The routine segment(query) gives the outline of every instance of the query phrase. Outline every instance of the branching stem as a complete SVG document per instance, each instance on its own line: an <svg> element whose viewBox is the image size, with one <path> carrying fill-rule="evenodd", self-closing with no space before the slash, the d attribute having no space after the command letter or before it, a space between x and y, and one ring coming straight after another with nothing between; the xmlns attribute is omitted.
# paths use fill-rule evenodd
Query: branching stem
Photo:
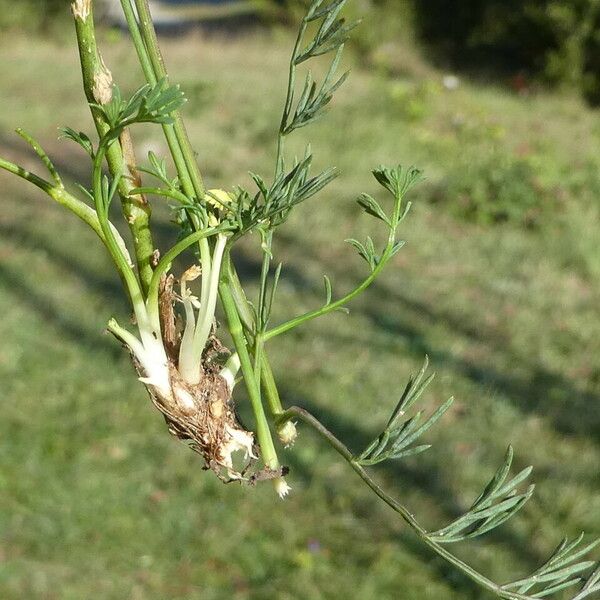
<svg viewBox="0 0 600 600"><path fill-rule="evenodd" d="M367 472L355 459L353 454L346 445L342 442L315 417L303 408L294 406L285 410L277 420L278 425L294 419L299 419L311 427L340 455L375 494L402 518L422 541L438 555L450 563L468 577L498 597L508 600L533 600L531 597L508 591L481 574L458 558L441 545L430 539L426 529L421 526L409 509L399 502L385 491Z"/></svg>
<svg viewBox="0 0 600 600"><path fill-rule="evenodd" d="M380 274L391 256L393 245L393 240L387 244L380 261L369 275L363 282L350 292L337 300L327 304L317 309L307 312L303 314L268 330L262 336L265 342L304 323L315 318L322 316L344 307L349 302L366 290Z"/></svg>

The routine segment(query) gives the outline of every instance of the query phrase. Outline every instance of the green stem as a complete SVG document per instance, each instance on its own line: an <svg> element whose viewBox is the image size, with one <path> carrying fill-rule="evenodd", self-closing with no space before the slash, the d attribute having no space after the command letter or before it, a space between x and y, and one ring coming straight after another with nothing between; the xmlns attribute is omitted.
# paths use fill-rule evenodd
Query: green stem
<svg viewBox="0 0 600 600"><path fill-rule="evenodd" d="M15 132L28 143L36 153L48 171L58 188L64 189L65 187L60 175L49 157L38 142L29 134L21 128L17 128Z"/></svg>
<svg viewBox="0 0 600 600"><path fill-rule="evenodd" d="M227 274L230 285L230 290L232 294L238 314L244 326L245 334L249 344L253 343L253 337L256 326L254 322L254 317L236 270L232 262L229 260L226 266L228 270ZM283 409L280 397L266 350L263 346L261 366L261 378L268 407L272 416L278 415L282 413Z"/></svg>
<svg viewBox="0 0 600 600"><path fill-rule="evenodd" d="M372 491L401 517L424 543L438 555L450 563L468 577L484 588L501 598L508 600L532 600L531 597L508 591L481 574L458 558L441 545L429 538L427 531L419 523L409 509L387 493L366 471L355 459L351 451L330 431L314 416L301 407L293 406L286 410L277 421L280 425L296 417L311 427L336 450Z"/></svg>
<svg viewBox="0 0 600 600"><path fill-rule="evenodd" d="M147 328L148 320L144 297L138 281L135 275L115 237L108 218L108 207L104 204L109 200L103 197L102 182L102 165L106 154L110 147L105 136L100 142L98 150L94 159L93 172L93 192L97 215L104 235L105 244L127 288L141 333Z"/></svg>
<svg viewBox="0 0 600 600"><path fill-rule="evenodd" d="M149 83L167 75L146 0L135 0L140 16L139 26L131 8L130 0L121 0L127 20L146 79ZM185 158L184 165L175 163L185 194L189 195L190 182L195 182L192 186L196 191L198 197L203 198L204 188L201 174L180 116L177 111L174 115L175 121L174 133L177 143L173 143L171 131L167 125L164 130L170 150L175 150L174 157L181 153ZM233 300L238 320L241 319L246 332L252 331L254 318L247 302L236 271L228 257L224 270L229 284L227 291ZM265 387L269 406L281 409L281 405L266 353L261 362L270 374L269 384ZM258 396L260 413L254 413L258 423L261 420L260 412L264 415L264 410L260 401L260 389L258 389ZM268 440L265 444L266 451L273 446L267 425ZM207 252L207 247L201 244L201 253L204 258ZM290 88L286 105L290 104L292 98ZM300 44L301 36L297 41L297 49ZM220 299L223 303L223 293Z"/></svg>
<svg viewBox="0 0 600 600"><path fill-rule="evenodd" d="M341 298L314 310L310 311L277 326L265 332L262 337L266 341L271 339L296 327L308 321L339 309L366 290L382 271L390 257L393 246L393 242L388 242L379 262L367 278L358 286L353 290Z"/></svg>
<svg viewBox="0 0 600 600"><path fill-rule="evenodd" d="M167 79L168 76L158 42L149 7L148 0L134 0L138 13L140 30L155 76L159 79ZM201 175L197 165L196 158L179 111L175 111L172 115L174 119L173 130L181 152L198 201L203 199L205 190Z"/></svg>
<svg viewBox="0 0 600 600"><path fill-rule="evenodd" d="M272 243L273 231L269 230L265 235L262 244L263 255L261 268L260 283L257 315L258 317L257 329L259 332L263 332L268 320L266 302L268 279L272 253Z"/></svg>
<svg viewBox="0 0 600 600"><path fill-rule="evenodd" d="M130 0L120 0L121 5L132 40L141 66L146 80L151 85L156 84L157 78L154 72L152 62L151 62L141 34L136 16Z"/></svg>
<svg viewBox="0 0 600 600"><path fill-rule="evenodd" d="M140 21L137 20L130 0L120 0L123 10L146 81L151 84L161 79L167 79L167 75L147 2L141 2L135 0ZM178 110L171 115L176 123L163 125L163 130L184 194L191 199L195 197L197 202L202 202L204 195L204 184L188 137ZM210 274L210 250L207 239L199 239L199 247L203 271L203 278ZM190 220L195 228L198 229L198 219L189 214ZM208 296L204 285L202 291L201 302L205 302Z"/></svg>
<svg viewBox="0 0 600 600"><path fill-rule="evenodd" d="M42 190L58 203L68 209L94 230L104 243L105 238L96 212L86 204L73 196L63 189L53 184L17 165L0 157L0 168L18 176L28 181Z"/></svg>
<svg viewBox="0 0 600 600"><path fill-rule="evenodd" d="M276 384L270 363L264 350L261 367L261 378L268 406L272 417L277 417L283 413L283 409L279 393Z"/></svg>
<svg viewBox="0 0 600 600"><path fill-rule="evenodd" d="M119 193L121 200L123 213L132 235L137 266L142 288L146 292L152 277L152 258L154 251L154 246L151 231L149 226L151 209L142 197L129 196L129 191L136 186L130 177L123 177L119 184ZM96 41L92 7L84 19L79 16L74 17L83 81L84 92L89 103L97 103L98 99L94 96L94 91L98 78L107 75L107 70L102 61ZM122 150L118 144L113 144L107 153L107 161L113 177L116 173L129 173L133 165L133 161L128 165ZM104 136L108 129L108 125L103 119L99 112L92 109L92 115L99 137Z"/></svg>
<svg viewBox="0 0 600 600"><path fill-rule="evenodd" d="M230 288L230 282L225 274L229 271L225 268L219 289L221 300L228 323L228 328L238 355L244 380L256 420L256 431L261 453L265 466L276 471L280 466L262 403L258 376L254 371L242 325ZM230 257L225 257L227 263Z"/></svg>
<svg viewBox="0 0 600 600"><path fill-rule="evenodd" d="M147 187L141 187L135 189L135 195L142 194L151 194L168 198L175 200L185 205L189 201L188 197L183 194L179 191L174 189L154 188L149 186Z"/></svg>
<svg viewBox="0 0 600 600"><path fill-rule="evenodd" d="M130 0L120 0L124 14L144 76L147 82L152 85L165 76L159 72L155 72L154 65L150 57L150 51L140 30L140 25L137 20ZM169 124L165 124L162 128L180 180L184 192L187 197L192 198L195 196L201 200L202 196L197 196L192 180L189 175L185 159L174 132L173 125Z"/></svg>
<svg viewBox="0 0 600 600"><path fill-rule="evenodd" d="M306 21L302 20L293 50L288 75L288 83L285 102L278 134L275 174L276 178L284 171L284 155L285 131L292 106L296 77L296 68L295 59L297 55L304 35L307 27Z"/></svg>
<svg viewBox="0 0 600 600"><path fill-rule="evenodd" d="M229 280L237 311L243 324L247 334L254 334L256 326L253 312L247 299L238 274L232 261L230 260L227 265L227 275Z"/></svg>

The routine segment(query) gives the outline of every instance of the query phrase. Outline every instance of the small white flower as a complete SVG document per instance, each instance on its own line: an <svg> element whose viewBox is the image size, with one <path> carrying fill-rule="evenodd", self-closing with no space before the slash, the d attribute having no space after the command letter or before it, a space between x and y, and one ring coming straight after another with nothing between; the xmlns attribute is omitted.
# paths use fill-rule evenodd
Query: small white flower
<svg viewBox="0 0 600 600"><path fill-rule="evenodd" d="M291 421L287 421L283 426L279 428L277 432L279 439L283 445L287 448L293 446L297 438L297 431L295 423Z"/></svg>
<svg viewBox="0 0 600 600"><path fill-rule="evenodd" d="M274 480L274 484L275 490L281 499L283 499L287 496L291 489L291 488L287 483L283 477L279 477Z"/></svg>

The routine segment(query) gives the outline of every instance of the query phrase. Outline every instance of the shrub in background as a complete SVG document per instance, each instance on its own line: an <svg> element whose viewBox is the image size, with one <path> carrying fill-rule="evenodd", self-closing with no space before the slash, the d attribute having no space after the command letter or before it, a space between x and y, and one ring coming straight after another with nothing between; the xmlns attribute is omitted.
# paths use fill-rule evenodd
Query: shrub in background
<svg viewBox="0 0 600 600"><path fill-rule="evenodd" d="M600 103L600 2L593 0L469 0L457 3L452 0L430 0L426 3L413 0L356 0L347 8L349 20L359 15L368 23L352 42L363 62L383 67L387 70L421 74L425 63L415 48L419 39L441 60L452 62L455 67L480 67L514 74L523 72L528 76L541 79L549 84L581 92L592 103ZM46 30L53 24L54 16L68 5L68 0L0 0L0 29L19 28L30 30ZM308 0L249 0L266 20L279 20L291 24L301 16L309 4Z"/></svg>
<svg viewBox="0 0 600 600"><path fill-rule="evenodd" d="M581 91L591 101L600 102L600 66L598 57L600 46L600 3L594 0L469 0L458 3L448 0L430 0L427 4L415 2L418 26L425 41L435 48L439 56L461 65L499 68L512 72L523 70L550 83Z"/></svg>
<svg viewBox="0 0 600 600"><path fill-rule="evenodd" d="M531 226L536 225L543 207L550 198L550 192L539 181L534 162L531 158L518 156L498 149L491 152L478 154L470 157L461 168L454 169L446 182L441 196L455 214L465 219L483 224L509 222Z"/></svg>

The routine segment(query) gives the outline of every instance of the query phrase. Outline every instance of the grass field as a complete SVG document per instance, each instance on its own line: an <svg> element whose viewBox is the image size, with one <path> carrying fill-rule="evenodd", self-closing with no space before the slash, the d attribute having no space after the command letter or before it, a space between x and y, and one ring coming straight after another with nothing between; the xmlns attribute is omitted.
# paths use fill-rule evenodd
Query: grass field
<svg viewBox="0 0 600 600"><path fill-rule="evenodd" d="M406 380L428 354L438 374L424 403L428 409L453 394L455 407L428 437L435 446L421 457L379 467L377 477L416 511L426 527L440 527L467 507L500 462L508 442L514 443L517 468L534 465L537 492L516 519L482 540L459 547L458 552L494 579L509 580L538 564L564 534L600 533L600 251L599 247L600 119L577 99L536 92L518 97L499 82L478 85L464 80L454 92L444 89L441 73L430 70L423 78L370 73L357 67L325 120L296 139L298 152L309 137L319 166L338 165L342 176L320 198L301 208L283 230L274 250L284 266L276 321L322 302L322 273L328 273L338 293L349 288L365 270L343 239L367 235L369 224L353 201L359 192L379 193L368 171L382 162L420 165L429 177L413 194L414 206L402 229L407 245L372 291L352 304L350 316L336 314L274 341L271 352L285 402L307 406L356 451L383 425ZM103 330L110 315L127 320L127 306L103 248L74 218L22 182L0 172L0 598L11 599L247 599L474 600L488 597L422 548L391 511L373 501L354 474L304 428L295 448L284 453L294 493L281 502L268 484L253 489L223 485L202 470L198 457L168 436L164 423L133 376L128 357ZM189 96L186 118L210 187L250 184L247 171L270 172L291 34L278 32L223 38L166 40L164 49L173 75ZM76 52L66 41L34 41L13 34L0 40L0 154L41 171L12 129L21 125L41 140L67 179L87 176L87 161L73 144L56 140L58 125L92 130L81 94ZM516 183L512 170L472 171L472 164L497 165L496 156L526 162L534 213L496 224L466 216L460 205L484 176L507 185ZM122 87L130 90L140 81L128 40L112 36L104 41L107 61ZM247 244L237 258L245 281L254 286L258 273L256 245ZM137 130L136 141L145 148L165 153L159 131ZM170 235L168 210L157 206L155 212L163 242Z"/></svg>

